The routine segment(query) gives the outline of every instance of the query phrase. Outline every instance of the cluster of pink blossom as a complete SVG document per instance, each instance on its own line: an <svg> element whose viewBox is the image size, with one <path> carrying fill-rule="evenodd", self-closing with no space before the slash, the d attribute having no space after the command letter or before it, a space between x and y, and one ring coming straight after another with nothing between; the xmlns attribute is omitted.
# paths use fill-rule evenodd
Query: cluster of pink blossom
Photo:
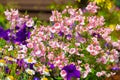
<svg viewBox="0 0 120 80"><path fill-rule="evenodd" d="M31 53L31 55L35 57L40 57L42 60L44 56L44 60L40 61L43 62L45 59L45 62L48 58L50 64L54 64L54 67L58 67L60 70L65 66L71 63L76 65L81 72L82 77L85 78L92 72L91 69L94 68L95 68L97 62L98 65L106 65L110 62L113 63L117 61L119 56L119 55L118 51L114 48L115 49L110 50L108 45L107 47L105 44L106 44L110 41L110 37L109 34L113 31L109 28L104 28L105 20L103 16L93 16L92 14L88 16L85 16L83 11L80 9L74 9L70 7L65 7L67 8L62 11L64 12L53 11L51 16L50 19L52 25L45 26L41 26L38 28L36 27L35 31L34 29L31 35L31 39L27 40L29 42L27 45L28 47L33 49ZM89 62L85 61L87 63L82 62L82 59L84 62L84 59L78 58L77 62L74 62L75 57L73 58L73 56L77 56L85 58L84 57L88 54L89 51L90 55L88 56L95 56L95 63L91 64ZM98 8L95 4L96 3L90 3L86 8L87 11L91 13L96 13ZM98 70L103 72L96 72L96 75L99 77L103 75L107 75L107 72L106 72L101 69ZM61 76L65 78L67 74L68 73L64 70L62 70L60 74L61 74ZM107 42L103 43L104 45L102 45L100 39ZM87 53L82 53L83 50L84 52L84 48L87 52ZM87 36L83 35L87 32ZM90 57L86 57L89 59L90 59ZM84 46L85 47L80 47L80 46ZM82 65L84 65L84 67L81 66ZM83 68L84 68L86 69L84 70ZM108 48L103 48L106 47Z"/></svg>
<svg viewBox="0 0 120 80"><path fill-rule="evenodd" d="M100 7L96 6L96 3L94 2L90 2L88 6L87 4L86 10L87 10L92 13L96 13L98 8Z"/></svg>
<svg viewBox="0 0 120 80"><path fill-rule="evenodd" d="M16 26L20 28L21 28L25 23L27 27L32 27L34 24L34 22L32 18L31 17L30 19L28 15L21 17L20 18L19 11L18 10L10 9L11 10L7 10L4 12L7 20L10 22L11 26L11 27L9 28L14 29Z"/></svg>
<svg viewBox="0 0 120 80"><path fill-rule="evenodd" d="M117 63L118 61L120 46L120 40L117 42L113 42L110 35L112 31L110 28L104 27L105 25L105 20L103 16L98 16L94 14L98 11L99 7L96 6L96 4L91 2L87 5L85 13L82 9L76 9L67 6L62 12L54 11L52 11L52 15L50 18L51 25L44 26L42 25L39 26L35 25L34 28L31 33L29 38L25 41L27 42L25 45L23 44L16 46L18 53L16 53L17 57L15 60L14 60L15 56L14 55L12 59L8 57L4 58L7 59L11 60L15 61L20 68L21 69L30 75L32 75L36 76L35 74L39 75L40 76L34 79L35 80L40 80L38 79L45 80L43 79L48 80L44 77L55 79L56 80L56 77L60 77L64 79L65 80L71 80L71 78L76 78L80 79L81 78L85 78L92 79L93 76L97 76L97 77L114 75L116 73L114 73L109 70L113 69L111 67L108 71L107 68L108 66ZM6 15L8 20L13 22L12 23L12 24L16 24L18 26L25 24L28 28L34 25L34 21L33 20L28 18L28 16L25 16L25 18L18 18L19 16L18 11L13 10L9 11L6 11L5 14ZM13 47L9 47L8 50L11 51L13 50ZM86 13L91 13L88 15L84 14ZM117 30L119 30L119 26L117 26ZM20 67L25 67L23 68ZM88 75L93 75L91 76Z"/></svg>

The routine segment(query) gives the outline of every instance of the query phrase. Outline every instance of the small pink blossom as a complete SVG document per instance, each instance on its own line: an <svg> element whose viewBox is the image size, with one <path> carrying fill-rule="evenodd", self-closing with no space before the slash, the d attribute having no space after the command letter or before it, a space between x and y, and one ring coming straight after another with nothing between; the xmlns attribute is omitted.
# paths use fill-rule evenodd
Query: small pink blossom
<svg viewBox="0 0 120 80"><path fill-rule="evenodd" d="M60 73L60 74L63 78L66 77L67 74L65 70L62 70Z"/></svg>
<svg viewBox="0 0 120 80"><path fill-rule="evenodd" d="M71 48L69 51L70 54L74 54L76 51L76 49L75 48Z"/></svg>
<svg viewBox="0 0 120 80"><path fill-rule="evenodd" d="M33 48L33 43L28 43L27 46L29 48Z"/></svg>
<svg viewBox="0 0 120 80"><path fill-rule="evenodd" d="M97 77L101 77L102 75L102 73L101 72L97 72L96 75Z"/></svg>
<svg viewBox="0 0 120 80"><path fill-rule="evenodd" d="M116 30L120 30L120 24L119 26L117 23Z"/></svg>

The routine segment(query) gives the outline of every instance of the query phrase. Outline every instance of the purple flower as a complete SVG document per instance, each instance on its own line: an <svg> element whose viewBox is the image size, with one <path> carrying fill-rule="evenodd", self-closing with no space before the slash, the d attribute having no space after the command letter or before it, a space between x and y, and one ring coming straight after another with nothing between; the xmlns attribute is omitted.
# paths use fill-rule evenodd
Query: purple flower
<svg viewBox="0 0 120 80"><path fill-rule="evenodd" d="M30 64L30 69L33 69L33 65L35 64Z"/></svg>
<svg viewBox="0 0 120 80"><path fill-rule="evenodd" d="M86 41L85 38L84 38L78 33L76 33L76 41L80 43L84 43Z"/></svg>
<svg viewBox="0 0 120 80"><path fill-rule="evenodd" d="M69 40L73 37L71 36L73 35L69 34L65 36L67 37L66 38Z"/></svg>
<svg viewBox="0 0 120 80"><path fill-rule="evenodd" d="M4 30L1 26L0 28L0 38L2 38L6 40L9 40L9 36L8 35L10 31L8 28L8 30Z"/></svg>
<svg viewBox="0 0 120 80"><path fill-rule="evenodd" d="M80 78L80 71L76 69L75 65L71 64L70 65L64 66L62 70L65 70L67 74L66 78L68 79L66 80L72 80L70 79L74 77L75 78Z"/></svg>
<svg viewBox="0 0 120 80"><path fill-rule="evenodd" d="M25 26L27 25L23 25L23 28L20 29L20 28L16 26L16 30L18 30L18 32L14 33L14 28L13 30L7 29L9 30L4 30L1 26L0 29L0 38L2 38L6 40L7 41L8 41L21 44L26 44L26 41L24 41L28 38L30 38L30 29L32 29ZM11 34L10 36L8 35Z"/></svg>
<svg viewBox="0 0 120 80"><path fill-rule="evenodd" d="M50 69L54 69L55 68L54 64L52 64L48 62L48 66L49 64Z"/></svg>
<svg viewBox="0 0 120 80"><path fill-rule="evenodd" d="M24 60L22 59L20 60L19 58L17 61L18 66L22 67L24 64Z"/></svg>
<svg viewBox="0 0 120 80"><path fill-rule="evenodd" d="M25 40L28 38L30 38L30 30L29 32L26 28L26 25L24 28L19 30L16 34L16 37L14 41L19 43L26 44Z"/></svg>
<svg viewBox="0 0 120 80"><path fill-rule="evenodd" d="M40 80L38 77L34 77L33 80Z"/></svg>
<svg viewBox="0 0 120 80"><path fill-rule="evenodd" d="M96 36L97 38L101 38L101 35L98 33L93 33L92 36Z"/></svg>
<svg viewBox="0 0 120 80"><path fill-rule="evenodd" d="M6 73L10 73L10 69L7 67L5 67L5 71Z"/></svg>
<svg viewBox="0 0 120 80"><path fill-rule="evenodd" d="M61 30L58 34L59 36L63 36L64 34Z"/></svg>
<svg viewBox="0 0 120 80"><path fill-rule="evenodd" d="M55 38L54 37L54 33L51 33L50 38L51 39Z"/></svg>
<svg viewBox="0 0 120 80"><path fill-rule="evenodd" d="M113 67L112 70L120 70L120 68L118 67Z"/></svg>

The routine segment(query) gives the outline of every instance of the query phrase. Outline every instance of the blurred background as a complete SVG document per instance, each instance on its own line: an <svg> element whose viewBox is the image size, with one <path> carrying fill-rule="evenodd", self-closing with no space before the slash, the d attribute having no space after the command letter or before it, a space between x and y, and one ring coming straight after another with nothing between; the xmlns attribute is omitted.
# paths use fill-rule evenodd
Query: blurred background
<svg viewBox="0 0 120 80"><path fill-rule="evenodd" d="M20 12L23 13L29 14L31 17L38 17L39 19L45 21L43 20L48 21L49 19L50 14L51 16L51 10L55 9L60 10L64 9L66 5L70 5L76 7L83 7L87 5L88 1L96 1L94 0L0 0L0 7L2 4L5 10L5 6L8 10L8 8L14 8L19 9ZM115 1L115 5L118 7L120 7L120 0L105 0L106 2L109 1ZM101 2L99 1L105 1L103 0L97 0L97 1ZM1 6L0 8L1 10Z"/></svg>
<svg viewBox="0 0 120 80"><path fill-rule="evenodd" d="M42 20L48 20L50 15L51 15L51 10L53 6L54 9L54 5L57 5L55 4L60 5L65 4L72 3L75 1L73 0L0 0L0 2L4 7L7 6L5 7L20 9L18 10L22 13L27 13L31 16L33 17L37 17L41 19Z"/></svg>

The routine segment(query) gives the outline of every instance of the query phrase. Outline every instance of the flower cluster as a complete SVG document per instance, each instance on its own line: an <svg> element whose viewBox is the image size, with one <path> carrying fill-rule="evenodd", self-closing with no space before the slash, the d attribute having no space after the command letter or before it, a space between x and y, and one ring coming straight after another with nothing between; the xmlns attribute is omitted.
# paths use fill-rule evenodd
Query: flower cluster
<svg viewBox="0 0 120 80"><path fill-rule="evenodd" d="M11 37L13 42L21 43L23 44L16 44L13 45L9 44L3 47L2 51L1 49L2 56L0 59L0 67L5 74L10 75L6 77L6 80L14 80L12 79L19 80L23 79L26 80L63 80L87 79L91 80L101 79L105 77L109 77L111 75L115 75L115 73L111 71L113 70L120 69L120 67L119 66L111 67L119 61L120 41L119 39L117 42L112 41L110 34L114 31L113 30L107 27L105 27L105 20L103 16L97 16L96 14L99 8L96 4L91 2L92 3L89 3L85 10L72 8L67 6L62 12L54 11L52 11L52 14L50 18L50 25L45 26L43 25L38 26L36 25L34 26L34 21L30 18L28 18L28 16L21 17L20 18L17 10L6 11L5 14L7 16L7 20L9 21L11 26L10 30L4 30L0 27L0 37L8 41ZM117 25L115 29L119 31L119 25ZM32 26L35 28L31 31L31 34L29 33ZM7 33L3 35L3 33ZM24 44L22 43L26 43L28 44ZM5 38L7 37L8 39Z"/></svg>
<svg viewBox="0 0 120 80"><path fill-rule="evenodd" d="M34 22L32 18L29 18L29 16L26 16L20 17L18 10L14 10L12 8L9 12L9 10L7 10L4 12L7 20L9 21L10 25L10 29L4 30L1 26L0 29L0 34L1 32L0 37L8 41L9 42L20 44L26 44L25 40L30 37L30 31L33 27L34 26Z"/></svg>

